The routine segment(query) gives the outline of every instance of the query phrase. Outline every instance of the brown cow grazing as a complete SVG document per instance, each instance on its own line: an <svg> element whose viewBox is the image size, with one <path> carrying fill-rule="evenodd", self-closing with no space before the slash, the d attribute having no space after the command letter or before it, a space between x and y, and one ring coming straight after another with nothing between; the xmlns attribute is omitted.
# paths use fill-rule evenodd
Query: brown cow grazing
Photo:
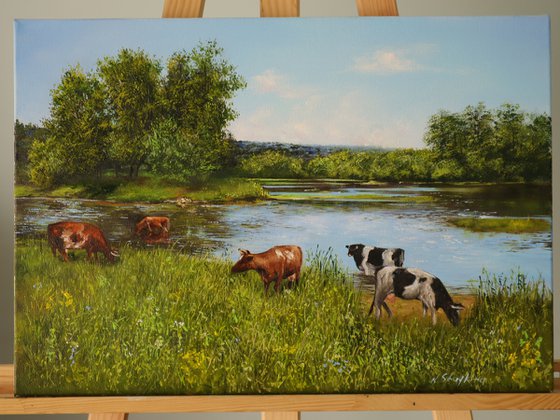
<svg viewBox="0 0 560 420"><path fill-rule="evenodd" d="M167 241L169 236L170 220L168 217L160 216L147 216L135 225L135 234L141 238L145 243L155 243Z"/></svg>
<svg viewBox="0 0 560 420"><path fill-rule="evenodd" d="M264 285L265 295L268 295L268 290L271 283L275 281L275 291L279 293L281 284L283 279L288 279L290 288L293 283L297 284L299 280L303 257L301 247L293 245L283 245L279 246L275 246L266 251L261 253L253 254L247 250L240 250L241 257L231 269L232 273L244 272L250 270L256 270L260 275Z"/></svg>
<svg viewBox="0 0 560 420"><path fill-rule="evenodd" d="M48 236L48 240L54 256L56 257L56 250L60 253L64 261L68 261L67 249L82 249L86 250L88 259L91 260L95 257L97 260L97 253L101 251L110 262L114 262L119 255L115 250L112 250L102 231L96 226L89 223L79 222L60 222L48 225L47 232Z"/></svg>

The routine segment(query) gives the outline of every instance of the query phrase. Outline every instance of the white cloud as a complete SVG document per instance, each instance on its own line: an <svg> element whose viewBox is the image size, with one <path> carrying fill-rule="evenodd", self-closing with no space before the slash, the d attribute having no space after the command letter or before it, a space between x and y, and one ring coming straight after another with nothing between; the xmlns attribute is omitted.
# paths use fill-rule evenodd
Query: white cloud
<svg viewBox="0 0 560 420"><path fill-rule="evenodd" d="M423 119L389 115L381 103L377 103L375 99L360 91L350 91L339 93L331 92L320 95L312 95L304 100L277 106L262 106L249 113L240 115L230 128L236 139L254 141L276 141L305 144L356 145L392 148L397 147L422 147Z"/></svg>
<svg viewBox="0 0 560 420"><path fill-rule="evenodd" d="M250 86L257 92L263 94L273 94L284 99L299 99L309 95L310 91L309 87L299 86L295 86L286 75L279 73L273 69L269 69L264 71L264 72L253 77L250 82Z"/></svg>
<svg viewBox="0 0 560 420"><path fill-rule="evenodd" d="M354 60L353 70L363 73L392 74L393 73L404 73L417 71L425 69L424 67L414 60L408 57L406 50L378 50L373 53L360 56Z"/></svg>

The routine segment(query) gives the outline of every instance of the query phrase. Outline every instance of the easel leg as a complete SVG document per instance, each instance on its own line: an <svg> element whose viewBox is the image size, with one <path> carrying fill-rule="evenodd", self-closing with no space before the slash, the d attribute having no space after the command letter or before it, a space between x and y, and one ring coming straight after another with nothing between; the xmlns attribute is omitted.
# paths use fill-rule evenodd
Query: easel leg
<svg viewBox="0 0 560 420"><path fill-rule="evenodd" d="M128 413L90 413L88 416L88 420L128 420Z"/></svg>
<svg viewBox="0 0 560 420"><path fill-rule="evenodd" d="M261 412L261 420L300 420L300 412L294 411L273 411L269 412Z"/></svg>
<svg viewBox="0 0 560 420"><path fill-rule="evenodd" d="M436 420L471 420L473 419L472 415L472 411L465 410L463 411L454 410L450 411L433 411L433 419Z"/></svg>

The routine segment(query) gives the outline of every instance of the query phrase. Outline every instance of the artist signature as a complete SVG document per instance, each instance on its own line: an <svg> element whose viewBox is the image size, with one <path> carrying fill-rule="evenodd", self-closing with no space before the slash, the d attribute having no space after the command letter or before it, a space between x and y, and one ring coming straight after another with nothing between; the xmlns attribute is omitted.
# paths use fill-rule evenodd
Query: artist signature
<svg viewBox="0 0 560 420"><path fill-rule="evenodd" d="M457 375L444 373L444 374L439 375L432 378L431 381L432 384L441 383L453 383L457 385L462 385L472 383L483 384L487 382L486 378L482 378L474 376L469 373L462 375Z"/></svg>

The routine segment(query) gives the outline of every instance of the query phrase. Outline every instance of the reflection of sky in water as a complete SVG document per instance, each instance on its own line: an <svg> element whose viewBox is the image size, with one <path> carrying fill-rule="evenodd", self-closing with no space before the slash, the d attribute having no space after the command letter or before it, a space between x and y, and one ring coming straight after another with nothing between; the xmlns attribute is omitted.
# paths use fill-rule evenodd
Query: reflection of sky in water
<svg viewBox="0 0 560 420"><path fill-rule="evenodd" d="M318 246L323 249L332 248L342 264L352 272L358 272L351 257L347 257L345 244L361 243L387 247L400 247L405 249L405 266L415 266L435 274L450 286L465 285L466 280L478 277L483 268L496 273L508 272L519 268L531 278L541 276L551 285L551 233L515 235L511 234L473 233L445 224L445 217L461 213L467 215L478 214L477 209L470 211L434 203L400 203L393 205L379 205L351 203L319 203L264 202L256 204L216 205L193 205L183 209L171 204L120 204L68 199L17 199L17 235L45 235L46 225L63 219L88 221L98 225L104 230L109 240L121 244L131 240L134 225L143 215L170 215L172 240L176 246L190 253L213 252L236 260L238 247L260 252L278 244L297 244L309 252Z"/></svg>

